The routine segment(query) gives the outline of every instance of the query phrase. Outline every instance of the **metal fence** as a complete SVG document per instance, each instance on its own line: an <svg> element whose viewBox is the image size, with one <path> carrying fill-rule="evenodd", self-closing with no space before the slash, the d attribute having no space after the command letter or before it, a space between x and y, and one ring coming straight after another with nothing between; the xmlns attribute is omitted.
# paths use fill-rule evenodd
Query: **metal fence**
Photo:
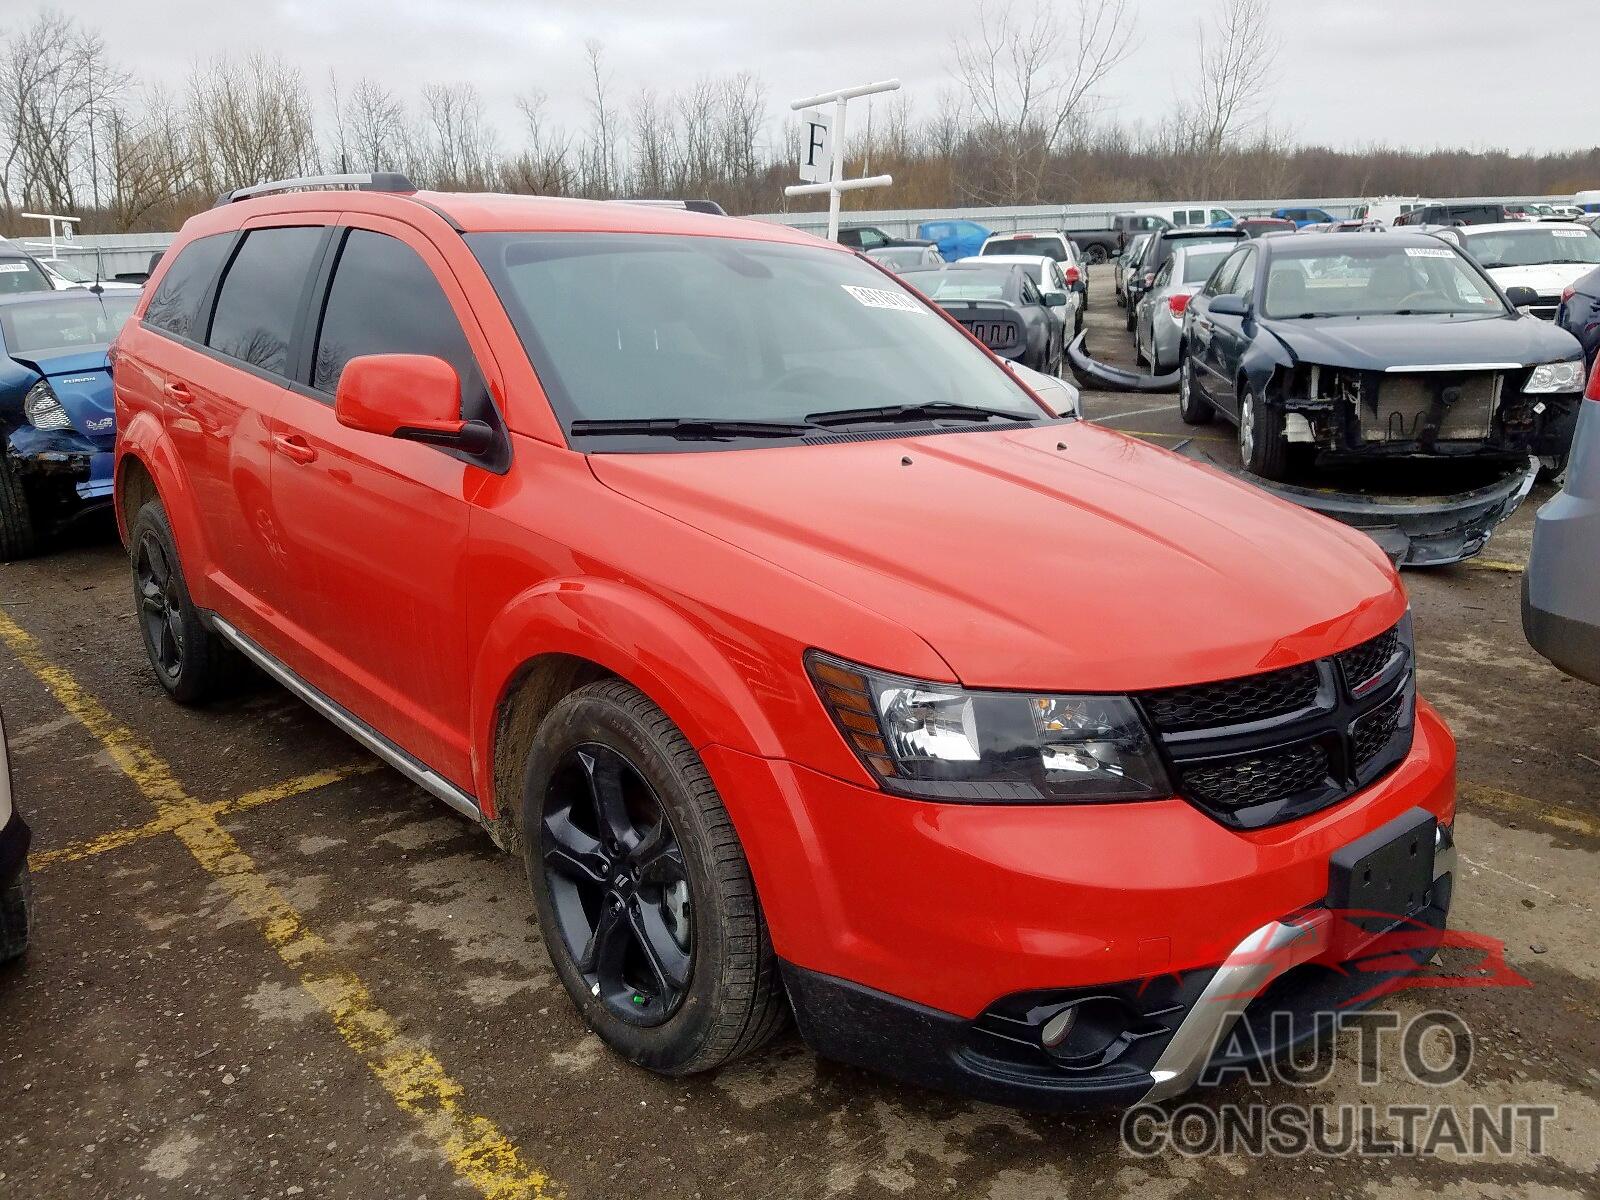
<svg viewBox="0 0 1600 1200"><path fill-rule="evenodd" d="M176 237L173 233L81 235L68 242L57 239L55 246L56 256L90 276L112 278L121 273L144 273L148 271L151 255L165 250ZM50 252L50 242L29 231L17 230L11 233L10 239L38 257L47 257Z"/></svg>
<svg viewBox="0 0 1600 1200"><path fill-rule="evenodd" d="M1114 215L1147 210L1156 212L1184 208L1225 208L1239 217L1266 215L1279 208L1321 208L1336 218L1349 217L1355 207L1378 197L1343 197L1220 200L1216 201L1144 200L1113 203L954 208L915 210L851 210L841 214L842 225L865 224L877 226L893 236L913 237L922 222L945 220L972 220L1000 234L1026 229L1082 230L1108 228ZM752 214L753 219L773 222L820 234L826 230L826 212ZM1569 203L1571 196L1498 196L1447 198L1449 203L1500 202Z"/></svg>

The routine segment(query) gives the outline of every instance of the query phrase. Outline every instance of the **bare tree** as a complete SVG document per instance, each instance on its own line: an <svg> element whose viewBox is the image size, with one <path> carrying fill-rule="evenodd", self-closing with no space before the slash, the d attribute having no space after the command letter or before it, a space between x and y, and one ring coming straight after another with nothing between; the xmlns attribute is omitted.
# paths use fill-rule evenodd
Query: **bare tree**
<svg viewBox="0 0 1600 1200"><path fill-rule="evenodd" d="M517 106L524 119L524 146L521 152L503 166L504 183L508 190L543 195L562 195L571 193L575 186L570 136L549 123L546 111L547 98L543 92L536 89L517 98Z"/></svg>
<svg viewBox="0 0 1600 1200"><path fill-rule="evenodd" d="M1227 155L1243 135L1256 128L1266 113L1274 78L1274 64L1282 43L1271 28L1266 0L1228 0L1225 8L1209 29L1202 21L1197 34L1199 78L1191 101L1180 106L1178 119L1185 152L1194 157L1197 190L1207 194L1217 186Z"/></svg>
<svg viewBox="0 0 1600 1200"><path fill-rule="evenodd" d="M356 82L344 104L345 120L348 131L345 139L350 157L350 169L357 171L384 171L411 165L404 107L391 93L370 79L363 78Z"/></svg>
<svg viewBox="0 0 1600 1200"><path fill-rule="evenodd" d="M422 173L431 186L461 190L485 190L494 171L496 156L496 134L487 122L481 96L470 82L448 85L425 85L422 89L423 119L420 143Z"/></svg>
<svg viewBox="0 0 1600 1200"><path fill-rule="evenodd" d="M188 133L198 180L206 189L218 191L263 180L307 174L314 170L318 159L313 113L299 72L279 58L254 53L241 61L223 56L197 68L190 78L188 92Z"/></svg>
<svg viewBox="0 0 1600 1200"><path fill-rule="evenodd" d="M1083 134L1098 109L1098 88L1134 48L1127 0L1076 0L1070 10L1057 10L1045 0L1008 0L980 12L972 37L954 43L954 74L963 91L974 127L969 131L983 141L988 151L988 169L973 185L977 194L1009 196L1014 204L1040 201L1048 161L1067 138Z"/></svg>
<svg viewBox="0 0 1600 1200"><path fill-rule="evenodd" d="M585 44L590 93L587 101L590 113L590 128L583 158L580 186L587 195L605 199L614 194L618 175L619 120L610 91L611 75L604 65L604 46L598 39L590 38Z"/></svg>

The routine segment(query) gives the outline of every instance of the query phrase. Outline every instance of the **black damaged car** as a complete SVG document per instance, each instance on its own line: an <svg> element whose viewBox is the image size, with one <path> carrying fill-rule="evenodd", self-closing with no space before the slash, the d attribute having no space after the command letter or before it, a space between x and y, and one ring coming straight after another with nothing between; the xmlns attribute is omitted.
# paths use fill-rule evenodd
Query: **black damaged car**
<svg viewBox="0 0 1600 1200"><path fill-rule="evenodd" d="M1055 311L1066 306L1066 293L1041 293L1022 266L985 263L981 261L952 262L939 267L910 269L900 273L903 280L947 312L996 355L1051 376L1061 374L1066 337L1066 320Z"/></svg>
<svg viewBox="0 0 1600 1200"><path fill-rule="evenodd" d="M1568 332L1519 313L1515 305L1471 259L1427 233L1354 233L1335 239L1307 236L1251 241L1229 255L1188 307L1180 353L1179 408L1185 422L1204 425L1219 411L1238 425L1240 454L1246 468L1263 479L1282 480L1288 475L1291 447L1303 445L1319 465L1408 456L1479 456L1526 462L1530 454L1550 463L1565 460L1585 380L1582 348Z"/></svg>

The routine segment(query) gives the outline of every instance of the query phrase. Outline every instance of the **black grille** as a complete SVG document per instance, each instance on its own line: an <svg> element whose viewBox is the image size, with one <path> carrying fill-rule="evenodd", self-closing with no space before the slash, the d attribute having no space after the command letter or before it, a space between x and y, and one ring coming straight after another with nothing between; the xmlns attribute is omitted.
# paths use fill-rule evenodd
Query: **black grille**
<svg viewBox="0 0 1600 1200"><path fill-rule="evenodd" d="M1357 690L1382 673L1393 657L1398 647L1399 634L1398 626L1337 656L1347 686L1353 691Z"/></svg>
<svg viewBox="0 0 1600 1200"><path fill-rule="evenodd" d="M1182 778L1185 789L1204 803L1230 810L1246 808L1279 800L1324 785L1329 773L1328 756L1320 745L1307 744L1185 771Z"/></svg>
<svg viewBox="0 0 1600 1200"><path fill-rule="evenodd" d="M1328 658L1255 676L1142 693L1138 698L1170 768L1178 794L1223 823L1237 828L1259 828L1296 819L1344 800L1398 765L1410 748L1411 712L1414 696L1409 615L1387 632Z"/></svg>
<svg viewBox="0 0 1600 1200"><path fill-rule="evenodd" d="M1214 683L1174 688L1148 693L1142 697L1152 721L1162 732L1174 732L1238 724L1280 716L1305 709L1316 703L1319 689L1319 673L1315 664L1304 664L1278 671Z"/></svg>
<svg viewBox="0 0 1600 1200"><path fill-rule="evenodd" d="M1408 695L1403 691L1356 722L1352 729L1353 753L1358 769L1366 767L1390 740L1399 724Z"/></svg>

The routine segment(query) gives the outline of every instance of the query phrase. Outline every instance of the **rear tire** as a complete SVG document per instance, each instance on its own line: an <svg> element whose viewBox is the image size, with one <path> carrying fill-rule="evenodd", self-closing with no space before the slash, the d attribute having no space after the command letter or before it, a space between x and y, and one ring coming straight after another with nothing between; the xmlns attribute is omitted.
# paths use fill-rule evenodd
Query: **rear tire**
<svg viewBox="0 0 1600 1200"><path fill-rule="evenodd" d="M1135 330L1137 322L1136 308L1135 304L1131 303L1126 306L1126 329L1131 332Z"/></svg>
<svg viewBox="0 0 1600 1200"><path fill-rule="evenodd" d="M1087 264L1094 265L1102 264L1108 260L1108 254L1105 248L1097 244L1092 244L1083 251L1084 258Z"/></svg>
<svg viewBox="0 0 1600 1200"><path fill-rule="evenodd" d="M156 677L174 701L186 705L200 705L224 693L237 677L238 660L228 645L205 624L190 597L175 542L161 501L151 499L140 509L130 528L128 541L136 614L148 657Z"/></svg>
<svg viewBox="0 0 1600 1200"><path fill-rule="evenodd" d="M19 473L0 445L0 562L14 561L34 554L38 547L38 533L36 519Z"/></svg>
<svg viewBox="0 0 1600 1200"><path fill-rule="evenodd" d="M0 892L0 963L9 962L23 955L29 946L33 921L31 876L25 863L18 877Z"/></svg>
<svg viewBox="0 0 1600 1200"><path fill-rule="evenodd" d="M725 808L697 753L663 711L629 683L611 678L583 687L557 702L539 729L524 772L523 815L525 862L548 955L581 1017L598 1036L627 1060L663 1075L680 1076L710 1070L756 1049L781 1029L788 1017L787 1001L748 863Z"/></svg>

